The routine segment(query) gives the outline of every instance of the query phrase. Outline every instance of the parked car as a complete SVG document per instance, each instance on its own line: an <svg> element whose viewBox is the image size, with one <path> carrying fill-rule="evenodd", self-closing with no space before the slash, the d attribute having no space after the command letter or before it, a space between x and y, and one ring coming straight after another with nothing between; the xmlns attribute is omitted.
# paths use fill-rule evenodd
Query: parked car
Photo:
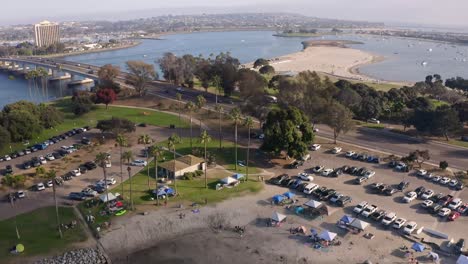
<svg viewBox="0 0 468 264"><path fill-rule="evenodd" d="M325 201L330 199L336 192L337 191L333 189L329 189L327 190L322 192L322 193L319 198L321 199L319 200Z"/></svg>
<svg viewBox="0 0 468 264"><path fill-rule="evenodd" d="M368 217L375 212L378 208L376 205L369 205L362 211L361 215L365 217Z"/></svg>
<svg viewBox="0 0 468 264"><path fill-rule="evenodd" d="M55 157L50 153L48 154L46 154L45 157L46 160L51 161L55 160Z"/></svg>
<svg viewBox="0 0 468 264"><path fill-rule="evenodd" d="M457 186L458 184L458 180L454 179L452 179L448 184L449 186L453 188Z"/></svg>
<svg viewBox="0 0 468 264"><path fill-rule="evenodd" d="M354 181L355 184L361 184L367 181L369 179L366 177L359 177L358 179L357 177Z"/></svg>
<svg viewBox="0 0 468 264"><path fill-rule="evenodd" d="M322 171L324 168L325 167L321 166L318 165L314 167L313 166L312 170L314 173L318 173Z"/></svg>
<svg viewBox="0 0 468 264"><path fill-rule="evenodd" d="M468 203L467 203L463 205L462 205L459 207L457 209L458 212L463 215L467 213L468 211Z"/></svg>
<svg viewBox="0 0 468 264"><path fill-rule="evenodd" d="M353 166L351 167L350 167L348 171L346 172L351 175L355 175L359 169L357 167Z"/></svg>
<svg viewBox="0 0 468 264"><path fill-rule="evenodd" d="M375 175L375 171L366 171L366 174L365 172L364 177L369 178L369 179L373 177Z"/></svg>
<svg viewBox="0 0 468 264"><path fill-rule="evenodd" d="M422 202L421 205L423 208L428 208L432 206L433 206L434 202L431 200L426 200Z"/></svg>
<svg viewBox="0 0 468 264"><path fill-rule="evenodd" d="M332 177L338 177L343 174L343 170L340 168L338 168L334 170L333 171L329 176Z"/></svg>
<svg viewBox="0 0 468 264"><path fill-rule="evenodd" d="M399 183L397 189L398 187L398 190L402 191L408 188L410 183L407 181L403 181Z"/></svg>
<svg viewBox="0 0 468 264"><path fill-rule="evenodd" d="M420 196L426 191L425 187L421 186L417 188L413 191L418 195L416 196Z"/></svg>
<svg viewBox="0 0 468 264"><path fill-rule="evenodd" d="M375 221L378 222L376 221L381 221L381 220L384 216L387 213L383 210L379 210L375 212L370 215L370 218Z"/></svg>
<svg viewBox="0 0 468 264"><path fill-rule="evenodd" d="M37 183L35 187L36 191L41 191L45 190L45 187L43 183Z"/></svg>
<svg viewBox="0 0 468 264"><path fill-rule="evenodd" d="M53 187L53 181L52 180L48 180L44 182L45 187L49 188Z"/></svg>
<svg viewBox="0 0 468 264"><path fill-rule="evenodd" d="M446 177L444 177L438 182L443 185L447 185L450 181L450 178Z"/></svg>
<svg viewBox="0 0 468 264"><path fill-rule="evenodd" d="M133 161L132 161L130 165L133 166L138 166L143 167L147 166L147 162L143 160L135 160Z"/></svg>
<svg viewBox="0 0 468 264"><path fill-rule="evenodd" d="M70 171L70 174L75 177L81 176L81 173L79 169L74 170Z"/></svg>
<svg viewBox="0 0 468 264"><path fill-rule="evenodd" d="M349 196L343 196L339 198L336 203L337 205L342 207L347 204L352 202L352 198Z"/></svg>
<svg viewBox="0 0 468 264"><path fill-rule="evenodd" d="M319 185L312 183L310 183L306 185L303 191L303 193L308 194L310 194L315 190L319 188Z"/></svg>
<svg viewBox="0 0 468 264"><path fill-rule="evenodd" d="M382 224L385 226L388 226L392 224L396 219L397 218L396 213L392 212L388 213L384 216L382 220Z"/></svg>
<svg viewBox="0 0 468 264"><path fill-rule="evenodd" d="M450 221L454 221L459 218L461 214L457 211L453 211L448 215L447 219Z"/></svg>
<svg viewBox="0 0 468 264"><path fill-rule="evenodd" d="M416 199L417 195L416 192L408 192L403 198L403 202L408 203L409 203Z"/></svg>
<svg viewBox="0 0 468 264"><path fill-rule="evenodd" d="M338 193L333 194L330 199L331 204L332 203L336 203L339 199L340 198L344 195L343 194L336 192Z"/></svg>
<svg viewBox="0 0 468 264"><path fill-rule="evenodd" d="M396 193L400 191L399 190L391 187L389 188L387 188L384 193L386 194L384 195L391 196Z"/></svg>
<svg viewBox="0 0 468 264"><path fill-rule="evenodd" d="M448 216L451 212L452 211L448 208L447 208L443 207L445 208L440 209L438 213L439 216L443 217Z"/></svg>
<svg viewBox="0 0 468 264"><path fill-rule="evenodd" d="M409 235L413 233L416 229L417 227L417 223L413 221L409 221L411 222L408 222L405 226L403 230L404 233Z"/></svg>
<svg viewBox="0 0 468 264"><path fill-rule="evenodd" d="M380 124L380 121L378 119L374 118L371 118L367 120L368 123L379 124Z"/></svg>
<svg viewBox="0 0 468 264"><path fill-rule="evenodd" d="M328 176L334 171L331 169L324 169L321 173L322 176Z"/></svg>
<svg viewBox="0 0 468 264"><path fill-rule="evenodd" d="M455 210L464 203L462 201L460 198L456 198L454 199L448 204L448 208L452 210Z"/></svg>
<svg viewBox="0 0 468 264"><path fill-rule="evenodd" d="M313 144L310 148L311 150L316 151L320 149L321 147L321 145L319 144Z"/></svg>
<svg viewBox="0 0 468 264"><path fill-rule="evenodd" d="M83 193L85 196L90 197L94 197L98 195L98 192L88 187L86 188L85 188L80 192Z"/></svg>
<svg viewBox="0 0 468 264"><path fill-rule="evenodd" d="M397 218L393 223L392 227L396 229L400 229L404 224L405 226L405 224L407 220L403 218Z"/></svg>
<svg viewBox="0 0 468 264"><path fill-rule="evenodd" d="M396 170L402 172L408 172L408 165L406 163L402 162L398 162L396 166L395 167Z"/></svg>
<svg viewBox="0 0 468 264"><path fill-rule="evenodd" d="M426 175L427 173L427 171L422 169L418 170L417 170L416 174L418 175L416 176L422 177Z"/></svg>
<svg viewBox="0 0 468 264"><path fill-rule="evenodd" d="M284 181L288 179L289 179L289 175L285 174L282 174L276 177L271 179L270 182L275 185L279 185Z"/></svg>
<svg viewBox="0 0 468 264"><path fill-rule="evenodd" d="M435 176L432 178L432 182L436 183L440 181L442 178L441 176Z"/></svg>
<svg viewBox="0 0 468 264"><path fill-rule="evenodd" d="M455 187L456 190L463 190L464 188L464 184L462 182L458 182L456 186Z"/></svg>
<svg viewBox="0 0 468 264"><path fill-rule="evenodd" d="M86 195L82 193L78 192L71 192L68 197L69 199L73 200L82 201L86 199Z"/></svg>
<svg viewBox="0 0 468 264"><path fill-rule="evenodd" d="M358 205L354 207L353 212L355 212L355 213L359 214L368 206L368 202L364 201L362 201L362 202L358 204Z"/></svg>
<svg viewBox="0 0 468 264"><path fill-rule="evenodd" d="M32 165L30 161L25 161L27 162L23 163L23 169L29 169L33 166Z"/></svg>
<svg viewBox="0 0 468 264"><path fill-rule="evenodd" d="M427 189L423 194L422 192L421 198L426 200L431 198L435 193L433 190L429 189Z"/></svg>
<svg viewBox="0 0 468 264"><path fill-rule="evenodd" d="M432 214L436 214L444 207L438 204L434 204L430 207L428 207L428 211Z"/></svg>
<svg viewBox="0 0 468 264"><path fill-rule="evenodd" d="M342 148L340 147L335 147L332 149L332 153L335 154L337 154L341 152L342 150Z"/></svg>
<svg viewBox="0 0 468 264"><path fill-rule="evenodd" d="M91 144L91 140L90 139L86 137L82 137L81 142L83 145L90 145Z"/></svg>
<svg viewBox="0 0 468 264"><path fill-rule="evenodd" d="M453 200L453 196L451 195L447 195L443 197L438 201L438 204L442 206L446 206Z"/></svg>
<svg viewBox="0 0 468 264"><path fill-rule="evenodd" d="M300 180L309 181L313 181L314 179L315 178L311 175L307 173L303 172L302 172L298 174L298 178L302 179Z"/></svg>
<svg viewBox="0 0 468 264"><path fill-rule="evenodd" d="M92 170L97 168L97 167L96 163L89 161L91 162L87 162L83 165L89 170Z"/></svg>
<svg viewBox="0 0 468 264"><path fill-rule="evenodd" d="M346 157L350 158L357 153L353 151L347 151L345 154Z"/></svg>
<svg viewBox="0 0 468 264"><path fill-rule="evenodd" d="M5 168L4 174L6 175L11 174L13 174L13 169L11 165L7 165Z"/></svg>
<svg viewBox="0 0 468 264"><path fill-rule="evenodd" d="M26 192L23 190L19 190L15 193L15 197L19 199L27 198L26 197Z"/></svg>

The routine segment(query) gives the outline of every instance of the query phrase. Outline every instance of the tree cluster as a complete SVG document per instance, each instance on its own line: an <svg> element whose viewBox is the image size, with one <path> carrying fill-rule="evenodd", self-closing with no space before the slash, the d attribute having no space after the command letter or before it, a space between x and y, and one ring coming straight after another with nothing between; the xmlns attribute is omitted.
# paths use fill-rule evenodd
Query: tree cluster
<svg viewBox="0 0 468 264"><path fill-rule="evenodd" d="M25 101L20 101L5 106L0 114L0 149L4 148L12 142L19 142L30 139L41 132L42 130L51 128L63 122L63 114L54 107L50 105L42 104L37 105L33 103Z"/></svg>
<svg viewBox="0 0 468 264"><path fill-rule="evenodd" d="M103 133L110 133L114 135L122 134L127 133L133 132L136 130L135 123L127 119L121 118L112 117L111 119L103 120L99 120L96 127Z"/></svg>

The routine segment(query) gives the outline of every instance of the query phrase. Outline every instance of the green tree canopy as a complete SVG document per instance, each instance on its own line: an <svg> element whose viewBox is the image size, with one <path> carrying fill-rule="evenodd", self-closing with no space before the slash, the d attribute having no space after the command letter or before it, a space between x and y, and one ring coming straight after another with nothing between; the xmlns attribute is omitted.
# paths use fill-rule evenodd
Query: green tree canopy
<svg viewBox="0 0 468 264"><path fill-rule="evenodd" d="M313 142L314 136L309 120L305 114L302 111L295 107L290 107L286 108L272 110L268 115L264 127L264 131L265 137L262 146L262 150L270 151L278 154L282 151L287 151L288 156L296 158L302 157L307 151L309 145Z"/></svg>

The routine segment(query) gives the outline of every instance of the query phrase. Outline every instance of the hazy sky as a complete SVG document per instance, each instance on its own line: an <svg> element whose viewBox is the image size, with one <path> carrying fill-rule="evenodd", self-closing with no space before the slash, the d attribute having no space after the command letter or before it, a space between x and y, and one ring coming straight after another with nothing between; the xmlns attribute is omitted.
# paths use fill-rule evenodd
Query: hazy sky
<svg viewBox="0 0 468 264"><path fill-rule="evenodd" d="M23 0L19 2L13 1L2 1L0 8L0 24L30 23L45 19L55 20L96 19L105 19L114 20L153 16L165 14L186 14L238 12L279 12L279 11L300 13L305 15L328 18L336 18L373 21L410 23L440 25L463 25L468 26L468 19L465 14L468 9L468 0L235 0L173 0L167 1L155 0L40 0Z"/></svg>

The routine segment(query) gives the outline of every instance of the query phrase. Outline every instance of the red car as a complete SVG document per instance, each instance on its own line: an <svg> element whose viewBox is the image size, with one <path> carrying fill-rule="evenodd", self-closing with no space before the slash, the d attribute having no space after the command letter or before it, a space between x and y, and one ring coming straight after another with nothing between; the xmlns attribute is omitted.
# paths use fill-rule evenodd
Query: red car
<svg viewBox="0 0 468 264"><path fill-rule="evenodd" d="M460 217L460 213L456 211L453 211L449 214L448 219L450 221L454 221L458 218Z"/></svg>

